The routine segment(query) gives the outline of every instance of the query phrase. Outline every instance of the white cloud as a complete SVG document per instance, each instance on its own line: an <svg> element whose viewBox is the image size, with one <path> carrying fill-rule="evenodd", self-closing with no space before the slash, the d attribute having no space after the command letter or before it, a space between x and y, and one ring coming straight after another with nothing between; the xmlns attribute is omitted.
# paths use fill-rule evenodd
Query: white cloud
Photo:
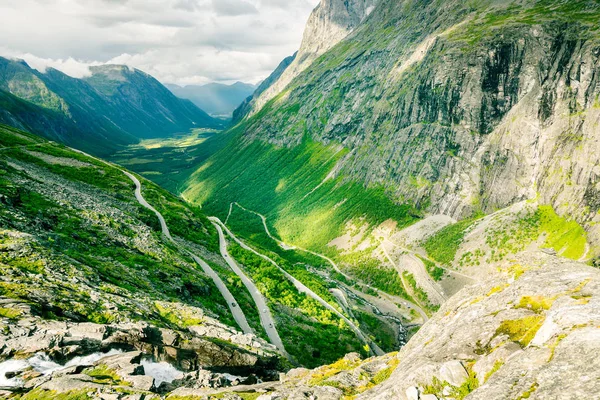
<svg viewBox="0 0 600 400"><path fill-rule="evenodd" d="M21 0L13 2L0 0L0 13L4 22L0 25L0 35L3 39L0 55L23 59L33 67L42 71L49 67L56 68L76 78L89 75L89 66L111 63L120 63L143 70L165 83L196 84L214 81L229 82L236 81L257 82L266 77L282 59L296 51L300 43L305 22L318 0Z"/></svg>

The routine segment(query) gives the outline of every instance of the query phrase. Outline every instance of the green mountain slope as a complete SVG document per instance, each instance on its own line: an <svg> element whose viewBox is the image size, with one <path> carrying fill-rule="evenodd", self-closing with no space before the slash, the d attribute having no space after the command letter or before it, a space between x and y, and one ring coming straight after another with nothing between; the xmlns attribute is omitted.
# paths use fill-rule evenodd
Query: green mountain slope
<svg viewBox="0 0 600 400"><path fill-rule="evenodd" d="M219 250L219 240L216 229L203 212L146 180L142 180L142 196L162 214L175 242L165 239L156 215L140 205L134 196L134 185L121 168L27 133L0 124L0 224L2 237L0 295L7 304L24 302L32 307L17 322L29 314L44 321L68 321L76 323L116 324L120 327L127 324L149 323L157 327L185 332L192 326L204 326L206 319L216 331L239 329L233 318L231 308L213 282L187 252L191 252L205 260L223 281L244 313L256 337L267 338L259 318L263 310L259 310L239 278L228 266ZM318 275L312 276L307 270L321 267L321 261L293 252L275 253L267 248L259 248L260 253L270 255L285 270L316 292L329 303L329 309L299 290L279 269L229 240L229 252L253 281L266 299L285 347L293 362L308 366L315 366L334 361L351 351L366 352L361 341L347 324L330 310L342 310L328 290L337 286ZM389 328L383 329L366 325L367 321L377 320L371 310L355 322L387 349L393 349L399 339Z"/></svg>
<svg viewBox="0 0 600 400"><path fill-rule="evenodd" d="M0 90L44 110L39 112L41 121L35 121L35 114L28 112L26 107L6 107L1 110L4 123L31 130L37 133L99 155L111 154L116 147L137 142L140 138L163 137L201 127L220 128L220 124L188 101L178 99L155 79L139 71L130 71L127 67L117 66L94 67L92 76L85 79L74 79L54 69L41 73L32 69L26 63L0 58Z"/></svg>

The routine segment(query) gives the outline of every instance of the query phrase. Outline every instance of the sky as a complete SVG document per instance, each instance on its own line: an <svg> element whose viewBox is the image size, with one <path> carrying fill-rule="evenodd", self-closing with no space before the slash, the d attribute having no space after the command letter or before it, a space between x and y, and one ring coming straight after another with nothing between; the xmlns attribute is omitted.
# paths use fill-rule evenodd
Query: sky
<svg viewBox="0 0 600 400"><path fill-rule="evenodd" d="M184 85L214 82L232 83L236 81L257 83L268 76L284 58L292 54L299 48L305 23L319 0L0 0L0 13L2 20L0 27L0 56L24 60L31 66L43 72L49 66L74 77L89 76L89 65L124 64L144 71L164 83Z"/></svg>

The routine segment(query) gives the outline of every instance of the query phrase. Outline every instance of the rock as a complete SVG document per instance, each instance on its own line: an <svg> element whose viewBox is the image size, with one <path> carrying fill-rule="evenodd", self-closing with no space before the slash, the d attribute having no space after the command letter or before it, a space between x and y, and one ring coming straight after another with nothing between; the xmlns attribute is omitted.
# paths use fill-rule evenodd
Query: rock
<svg viewBox="0 0 600 400"><path fill-rule="evenodd" d="M468 374L466 370L460 361L454 360L445 363L440 367L439 374L440 380L445 381L449 383L454 386L461 386L464 381L468 378Z"/></svg>
<svg viewBox="0 0 600 400"><path fill-rule="evenodd" d="M93 378L84 374L79 375L70 375L53 378L44 383L38 387L45 390L49 390L59 392L61 393L71 391L85 389L100 389L104 386L93 382Z"/></svg>
<svg viewBox="0 0 600 400"><path fill-rule="evenodd" d="M419 391L417 387L410 387L406 389L406 396L407 400L419 400Z"/></svg>
<svg viewBox="0 0 600 400"><path fill-rule="evenodd" d="M425 394L420 396L420 400L438 400L437 396L436 396L432 394Z"/></svg>
<svg viewBox="0 0 600 400"><path fill-rule="evenodd" d="M362 360L362 358L360 354L356 353L350 353L345 355L344 360L351 362L358 362Z"/></svg>
<svg viewBox="0 0 600 400"><path fill-rule="evenodd" d="M151 391L154 387L154 378L149 376L141 375L135 376L127 376L125 380L130 383L133 388L140 390L147 391Z"/></svg>

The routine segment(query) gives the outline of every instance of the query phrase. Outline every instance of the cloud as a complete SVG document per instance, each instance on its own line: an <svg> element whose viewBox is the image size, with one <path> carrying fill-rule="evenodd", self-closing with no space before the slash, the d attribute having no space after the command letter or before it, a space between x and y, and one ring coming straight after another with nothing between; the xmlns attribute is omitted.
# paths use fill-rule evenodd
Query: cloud
<svg viewBox="0 0 600 400"><path fill-rule="evenodd" d="M257 14L258 12L257 8L253 5L243 0L212 0L213 8L218 15L225 16L236 16L252 14Z"/></svg>
<svg viewBox="0 0 600 400"><path fill-rule="evenodd" d="M218 81L238 81L256 82L265 78L281 60L298 49L309 13L319 0L20 0L16 2L0 2L0 13L4 22L0 25L1 48L0 55L21 58L37 69L56 68L72 76L80 77L89 74L89 66L110 63L123 63L149 73L165 83L185 84Z"/></svg>

